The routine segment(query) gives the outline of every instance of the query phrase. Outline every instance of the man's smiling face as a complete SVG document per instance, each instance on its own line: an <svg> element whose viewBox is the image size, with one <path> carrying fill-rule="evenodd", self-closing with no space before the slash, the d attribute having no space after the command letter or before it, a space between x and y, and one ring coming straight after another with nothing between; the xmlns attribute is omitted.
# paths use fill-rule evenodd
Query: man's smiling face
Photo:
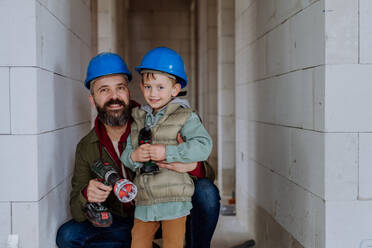
<svg viewBox="0 0 372 248"><path fill-rule="evenodd" d="M128 82L127 78L123 75L119 74L115 74L98 78L91 85L91 94L89 98L92 106L96 107L98 114L98 118L105 124L112 126L121 126L125 124L128 119L130 115L129 103L130 101L130 95L128 87Z"/></svg>

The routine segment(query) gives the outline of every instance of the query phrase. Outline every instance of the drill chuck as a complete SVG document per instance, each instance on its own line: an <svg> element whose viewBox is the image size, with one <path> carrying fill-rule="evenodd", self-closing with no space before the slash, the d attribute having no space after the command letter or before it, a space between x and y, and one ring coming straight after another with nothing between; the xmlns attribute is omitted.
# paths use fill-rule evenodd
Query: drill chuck
<svg viewBox="0 0 372 248"><path fill-rule="evenodd" d="M125 203L128 202L132 201L135 197L137 193L137 188L135 184L126 179L120 179L114 186L114 192L117 197L119 200L120 201Z"/></svg>
<svg viewBox="0 0 372 248"><path fill-rule="evenodd" d="M104 184L112 186L114 189L114 193L121 202L128 202L132 201L135 197L137 193L137 187L133 183L126 179L121 179L118 173L112 165L105 163L100 159L93 162L92 169L100 179L102 179Z"/></svg>

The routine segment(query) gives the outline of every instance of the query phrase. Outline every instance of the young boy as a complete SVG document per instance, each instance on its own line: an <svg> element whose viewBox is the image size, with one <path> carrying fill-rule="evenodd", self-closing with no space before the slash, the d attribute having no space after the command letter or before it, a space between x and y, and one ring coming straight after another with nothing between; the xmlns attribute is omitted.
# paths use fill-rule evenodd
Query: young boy
<svg viewBox="0 0 372 248"><path fill-rule="evenodd" d="M131 127L131 134L128 139L126 148L122 155L121 159L126 166L136 172L134 182L138 188L138 193L136 199L135 219L132 231L132 248L151 248L153 237L162 222L163 248L182 248L184 243L186 218L192 207L191 200L194 190L193 181L187 173L181 173L162 168L154 172L147 172L148 160L154 161L179 162L188 163L207 160L212 148L212 139L201 123L199 117L191 110L187 101L175 97L187 83L183 60L175 51L165 47L159 47L148 52L144 57L141 65L135 68L141 75L141 81L140 86L147 104L141 107L131 110L134 121ZM152 132L152 144L139 144L140 131L146 128ZM177 133L180 133L185 142L180 144L177 143Z"/></svg>

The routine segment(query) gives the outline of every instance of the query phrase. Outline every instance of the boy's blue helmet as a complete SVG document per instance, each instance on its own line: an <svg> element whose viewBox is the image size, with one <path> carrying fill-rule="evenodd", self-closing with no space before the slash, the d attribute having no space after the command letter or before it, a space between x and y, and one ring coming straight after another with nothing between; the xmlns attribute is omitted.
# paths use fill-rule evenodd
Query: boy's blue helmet
<svg viewBox="0 0 372 248"><path fill-rule="evenodd" d="M123 74L127 75L129 82L132 78L131 72L128 70L127 66L123 60L118 54L105 52L107 53L101 53L92 58L88 66L86 77L84 84L86 88L90 89L90 82L94 79L103 76L114 74Z"/></svg>
<svg viewBox="0 0 372 248"><path fill-rule="evenodd" d="M187 76L186 76L184 63L181 56L175 51L166 47L159 47L149 51L143 58L140 66L135 67L135 70L140 73L144 69L154 70L167 73L176 76L177 82L181 84L181 88L184 88L187 84Z"/></svg>

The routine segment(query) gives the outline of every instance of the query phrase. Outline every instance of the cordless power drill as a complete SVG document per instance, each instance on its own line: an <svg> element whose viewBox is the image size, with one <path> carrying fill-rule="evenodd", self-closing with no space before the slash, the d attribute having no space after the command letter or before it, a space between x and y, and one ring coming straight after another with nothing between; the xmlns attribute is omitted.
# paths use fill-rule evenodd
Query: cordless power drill
<svg viewBox="0 0 372 248"><path fill-rule="evenodd" d="M151 144L152 142L152 132L150 128L149 127L145 127L140 130L138 140L138 144L139 146L145 144ZM142 168L141 166L140 173L143 174L152 174L158 172L159 172L159 168L154 162L150 160L151 161L144 162Z"/></svg>
<svg viewBox="0 0 372 248"><path fill-rule="evenodd" d="M120 201L125 203L130 201L134 199L137 193L137 187L133 183L126 179L122 179L112 165L108 163L104 163L100 158L93 163L92 170L105 185L113 187L114 193ZM91 222L94 226L101 227L106 227L112 225L112 216L108 209L101 203L86 203L86 211L87 217Z"/></svg>

